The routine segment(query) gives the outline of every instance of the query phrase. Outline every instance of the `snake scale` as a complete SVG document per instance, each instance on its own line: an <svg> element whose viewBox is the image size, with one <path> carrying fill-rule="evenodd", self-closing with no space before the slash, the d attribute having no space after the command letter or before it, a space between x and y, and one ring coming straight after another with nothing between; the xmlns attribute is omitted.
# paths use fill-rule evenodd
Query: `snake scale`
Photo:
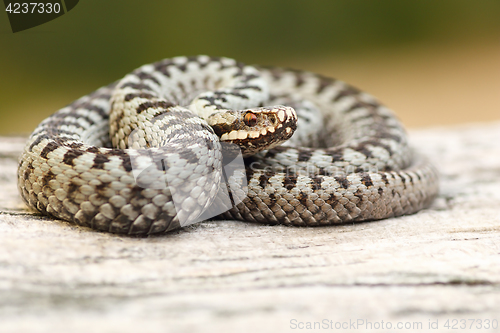
<svg viewBox="0 0 500 333"><path fill-rule="evenodd" d="M428 161L409 147L404 129L393 113L371 96L341 81L304 71L248 66L228 58L195 56L167 59L140 67L122 79L77 100L44 120L31 135L19 162L18 185L22 197L28 206L46 215L102 231L135 235L163 233L197 221L214 207L218 207L218 218L301 226L319 226L349 222L374 220L414 213L430 205L438 191L438 172ZM225 144L229 148L227 155L244 157L244 171L223 176ZM139 178L133 172L138 168L144 171ZM168 181L162 187L162 177Z"/></svg>

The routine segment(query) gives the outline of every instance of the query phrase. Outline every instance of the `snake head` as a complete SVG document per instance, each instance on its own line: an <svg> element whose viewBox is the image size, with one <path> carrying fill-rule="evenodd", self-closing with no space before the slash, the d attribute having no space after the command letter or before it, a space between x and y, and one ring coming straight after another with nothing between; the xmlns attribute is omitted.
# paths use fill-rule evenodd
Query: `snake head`
<svg viewBox="0 0 500 333"><path fill-rule="evenodd" d="M297 126L297 114L293 108L281 105L269 107L264 107L239 111L229 111L226 113L217 115L208 121L222 142L226 142L235 144L240 147L243 156L250 156L262 150L270 149L288 140L293 134Z"/></svg>

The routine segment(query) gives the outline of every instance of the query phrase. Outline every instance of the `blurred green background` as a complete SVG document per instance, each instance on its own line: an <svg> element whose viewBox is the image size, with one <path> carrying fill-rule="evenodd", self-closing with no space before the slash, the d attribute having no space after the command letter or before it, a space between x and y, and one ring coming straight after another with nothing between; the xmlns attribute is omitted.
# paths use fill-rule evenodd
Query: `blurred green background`
<svg viewBox="0 0 500 333"><path fill-rule="evenodd" d="M0 15L0 135L30 133L42 119L75 99L117 79L140 65L171 56L202 54L233 57L243 62L302 68L341 78L374 94L397 111L408 126L418 126L484 120L500 119L499 86L500 69L500 1L496 0L308 0L207 0L134 1L128 0L82 0L72 11L46 24L15 34L11 32L6 13Z"/></svg>

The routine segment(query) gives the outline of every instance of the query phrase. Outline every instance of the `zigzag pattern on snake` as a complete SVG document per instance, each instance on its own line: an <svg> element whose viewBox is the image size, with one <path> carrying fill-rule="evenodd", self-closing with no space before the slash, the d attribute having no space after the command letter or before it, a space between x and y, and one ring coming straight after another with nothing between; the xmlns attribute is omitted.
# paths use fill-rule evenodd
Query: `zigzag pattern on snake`
<svg viewBox="0 0 500 333"><path fill-rule="evenodd" d="M102 231L139 235L167 232L195 221L219 201L225 196L232 203L219 218L234 219L272 224L315 226L380 219L414 213L430 205L438 192L438 173L432 165L409 147L404 129L393 113L371 96L340 81L304 71L246 66L231 59L197 56L168 59L140 67L121 80L81 98L44 120L31 135L19 162L18 185L22 197L28 206L44 214ZM227 185L221 179L224 164L221 141L238 145L245 157L244 192L223 192ZM135 178L132 170L139 165L152 167L142 183ZM152 186L164 174L172 186L164 188Z"/></svg>

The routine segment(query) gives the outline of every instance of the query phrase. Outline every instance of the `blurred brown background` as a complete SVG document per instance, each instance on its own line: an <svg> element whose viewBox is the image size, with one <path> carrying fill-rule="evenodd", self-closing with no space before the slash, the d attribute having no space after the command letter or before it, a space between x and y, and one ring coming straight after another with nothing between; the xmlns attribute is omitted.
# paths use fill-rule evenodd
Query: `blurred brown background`
<svg viewBox="0 0 500 333"><path fill-rule="evenodd" d="M177 55L204 54L233 57L243 62L292 67L310 70L344 80L373 94L394 110L408 127L500 120L500 1L496 0L378 0L266 0L236 1L232 0L180 1L85 0L80 2L72 11L46 24L15 34L11 32L6 13L0 15L0 135L29 133L44 118L73 100L117 79L142 64Z"/></svg>

